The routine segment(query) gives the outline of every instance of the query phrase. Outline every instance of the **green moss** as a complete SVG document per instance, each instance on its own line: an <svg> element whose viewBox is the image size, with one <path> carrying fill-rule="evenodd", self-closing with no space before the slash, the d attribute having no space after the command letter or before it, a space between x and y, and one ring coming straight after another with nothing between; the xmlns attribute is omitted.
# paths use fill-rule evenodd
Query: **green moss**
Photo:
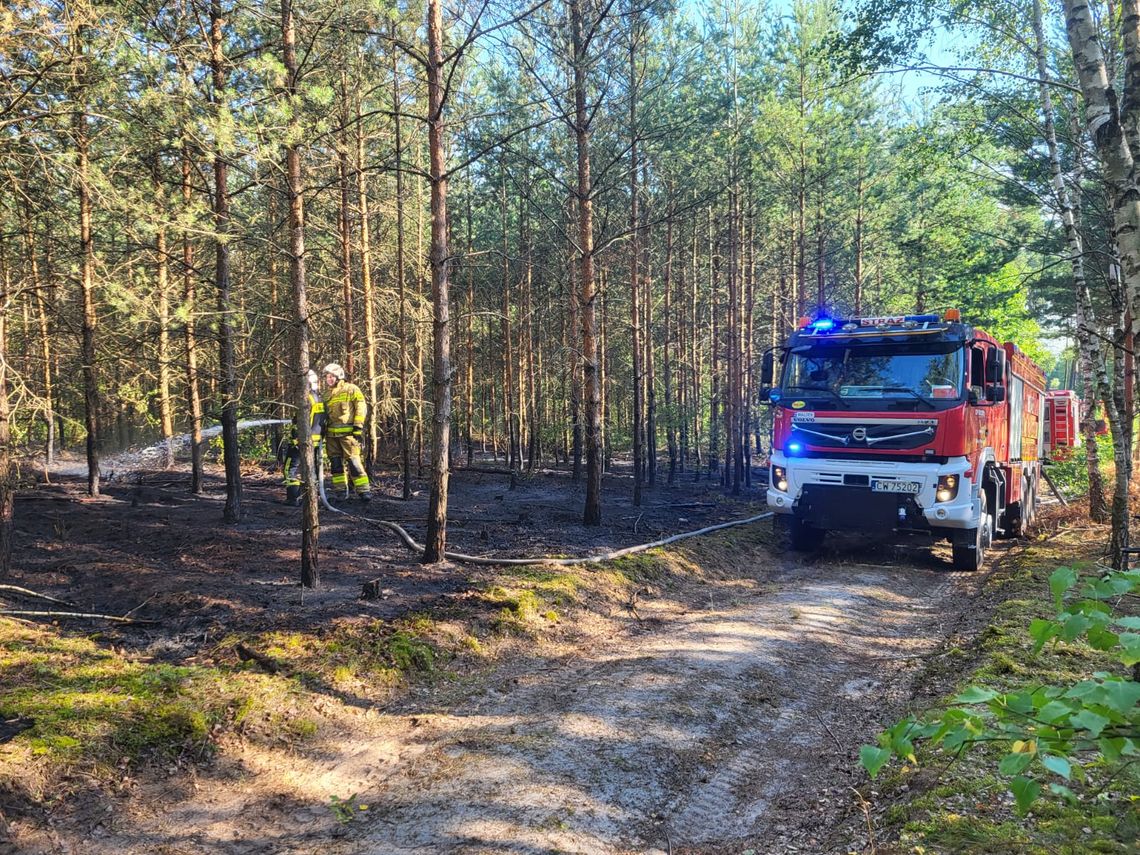
<svg viewBox="0 0 1140 855"><path fill-rule="evenodd" d="M614 560L611 564L612 571L619 573L631 582L638 583L659 581L668 571L660 559L662 554L660 550L652 550L625 556Z"/></svg>
<svg viewBox="0 0 1140 855"><path fill-rule="evenodd" d="M388 637L386 644L387 655L394 666L402 671L412 671L429 672L433 670L435 663L435 652L431 646L416 636L404 631L396 631Z"/></svg>
<svg viewBox="0 0 1140 855"><path fill-rule="evenodd" d="M0 621L0 655L7 667L6 690L0 711L7 717L23 717L34 724L11 741L12 750L0 764L0 775L18 785L20 749L26 750L43 764L58 766L80 761L105 767L151 755L202 754L211 748L210 736L213 725L232 719L237 709L247 716L261 677L202 667L183 667L134 661L100 648L89 639L64 636L55 631Z"/></svg>

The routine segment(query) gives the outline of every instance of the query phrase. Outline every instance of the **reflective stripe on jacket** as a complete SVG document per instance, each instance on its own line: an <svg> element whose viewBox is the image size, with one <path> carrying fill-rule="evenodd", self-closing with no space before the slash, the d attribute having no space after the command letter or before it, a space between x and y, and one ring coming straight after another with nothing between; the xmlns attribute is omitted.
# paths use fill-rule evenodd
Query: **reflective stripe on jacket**
<svg viewBox="0 0 1140 855"><path fill-rule="evenodd" d="M325 407L323 401L310 391L308 395L310 411L310 432L314 443L318 442L325 423ZM289 442L292 448L298 447L298 434L296 424L292 423ZM280 450L277 459L282 459Z"/></svg>
<svg viewBox="0 0 1140 855"><path fill-rule="evenodd" d="M330 436L347 435L355 429L362 428L367 414L367 405L364 395L357 386L342 380L325 392L324 406L327 431Z"/></svg>

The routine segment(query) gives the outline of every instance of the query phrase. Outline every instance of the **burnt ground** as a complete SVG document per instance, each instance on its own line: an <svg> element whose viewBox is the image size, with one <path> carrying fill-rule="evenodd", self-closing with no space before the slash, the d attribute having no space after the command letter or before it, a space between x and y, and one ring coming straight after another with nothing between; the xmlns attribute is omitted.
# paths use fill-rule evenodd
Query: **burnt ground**
<svg viewBox="0 0 1140 855"><path fill-rule="evenodd" d="M416 480L411 501L401 501L399 477L391 473L378 478L375 498L368 506L354 500L336 505L352 517L321 511L320 589L303 593L288 586L300 578L300 509L285 506L277 474L267 465L247 468L243 477L243 522L223 526L224 478L217 467L208 468L202 496L189 495L186 472L103 467L116 473L95 500L85 495L86 480L73 475L53 476L53 483L22 491L17 498L15 559L11 582L68 599L87 611L162 620L159 630L133 629L123 635L138 644L152 638L201 638L217 632L312 627L345 615L391 619L459 591L488 572L445 562L428 568L389 531L368 522L369 518L396 521L422 543L427 505L427 483ZM620 548L762 512L763 496L759 485L734 499L713 482L686 474L674 484L648 488L641 508L631 505L632 478L620 472L604 476L604 525L586 528L579 519L585 490L565 471L546 469L521 479L513 491L501 463L483 461L473 470L458 468L452 473L449 502L448 550L483 556L524 557L547 555L577 556ZM380 579L387 594L380 601L360 601L362 583Z"/></svg>
<svg viewBox="0 0 1140 855"><path fill-rule="evenodd" d="M949 573L948 548L921 549L854 538L837 539L816 556L791 555L773 547L766 522L687 542L673 580L636 587L626 601L586 600L551 636L511 638L473 664L457 664L452 682L415 683L383 702L329 698L318 737L277 750L248 740L225 740L213 762L199 768L140 771L128 797L88 793L85 802L15 824L16 851L116 853L548 853L759 853L871 851L851 786L867 782L858 768L858 747L932 688L920 682L921 667L952 636L959 638L985 617L970 612L985 575ZM99 628L101 643L135 648L154 660L183 663L205 655L222 635L319 628L340 620L435 613L497 580L496 569L445 563L425 568L392 534L363 520L323 513L321 590L299 589L299 510L281 505L281 489L267 469L246 473L244 522L222 526L222 483L213 470L202 498L186 494L184 472L134 471L111 482L100 499L84 498L81 481L62 478L22 494L17 505L17 548L12 583L70 599L86 610L158 620L154 627ZM622 472L606 479L604 527L580 526L581 490L565 472L543 470L510 490L506 474L458 469L452 478L450 549L484 555L589 554L752 515L763 509L759 487L736 499L693 475L648 491L642 507L633 508ZM387 498L346 507L352 514L399 521L420 539L427 492L421 487L410 503ZM329 809L330 797L353 794L369 807L342 824ZM359 599L362 583L380 579L381 599ZM392 475L380 482L380 493L394 496L399 485Z"/></svg>

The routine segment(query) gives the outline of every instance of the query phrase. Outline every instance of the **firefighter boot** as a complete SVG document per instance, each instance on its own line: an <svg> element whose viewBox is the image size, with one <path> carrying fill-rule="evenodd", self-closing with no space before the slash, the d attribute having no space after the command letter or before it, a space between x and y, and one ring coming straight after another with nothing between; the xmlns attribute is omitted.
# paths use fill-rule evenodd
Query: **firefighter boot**
<svg viewBox="0 0 1140 855"><path fill-rule="evenodd" d="M301 485L289 485L286 490L286 505L299 506L301 501Z"/></svg>

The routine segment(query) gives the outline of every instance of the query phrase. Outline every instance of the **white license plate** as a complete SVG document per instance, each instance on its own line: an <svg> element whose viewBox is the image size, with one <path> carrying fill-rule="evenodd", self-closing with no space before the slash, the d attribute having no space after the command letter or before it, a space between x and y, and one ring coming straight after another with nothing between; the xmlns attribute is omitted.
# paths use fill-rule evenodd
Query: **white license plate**
<svg viewBox="0 0 1140 855"><path fill-rule="evenodd" d="M872 479L871 484L872 491L879 492L911 494L916 494L920 492L921 487L921 483L916 481L887 480L881 479Z"/></svg>

